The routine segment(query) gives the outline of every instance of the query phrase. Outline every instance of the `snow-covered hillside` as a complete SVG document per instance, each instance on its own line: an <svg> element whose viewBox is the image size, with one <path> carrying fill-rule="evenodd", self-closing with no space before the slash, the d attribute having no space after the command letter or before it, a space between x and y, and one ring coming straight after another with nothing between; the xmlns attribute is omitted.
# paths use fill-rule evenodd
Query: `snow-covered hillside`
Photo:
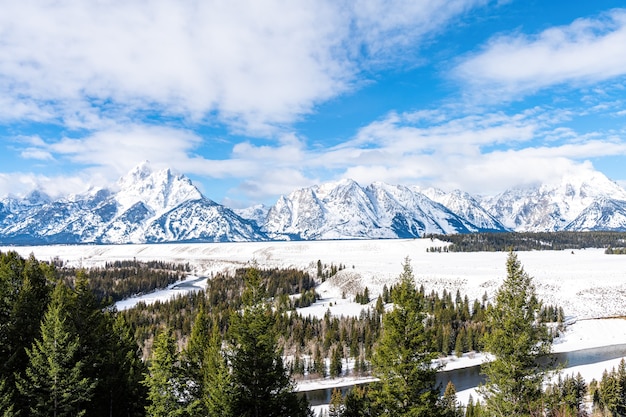
<svg viewBox="0 0 626 417"><path fill-rule="evenodd" d="M384 285L393 284L399 275L405 258L409 256L418 282L430 290L454 292L458 289L472 299L482 297L485 292L491 298L505 276L506 252L452 253L427 253L426 248L446 243L424 239L402 240L361 240L339 241L217 243L195 244L43 246L25 247L0 247L1 251L16 250L25 257L32 253L43 261L57 257L71 265L88 267L114 260L128 259L188 262L194 267L194 275L209 276L213 272L228 271L255 262L260 268L291 267L307 270L314 276L318 259L326 264L345 265L346 269L339 272L335 278L320 288L323 296L332 297L345 291L349 297L354 291L367 286L373 296L378 294ZM518 256L525 269L535 280L538 294L546 303L562 305L567 315L588 318L626 316L626 255L605 255L601 248L571 251L543 251L519 252Z"/></svg>

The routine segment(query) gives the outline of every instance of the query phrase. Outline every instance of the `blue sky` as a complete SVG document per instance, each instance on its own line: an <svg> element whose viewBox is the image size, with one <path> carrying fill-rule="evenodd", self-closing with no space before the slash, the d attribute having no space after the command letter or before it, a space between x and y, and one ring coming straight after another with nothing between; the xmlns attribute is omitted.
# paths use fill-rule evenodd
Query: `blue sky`
<svg viewBox="0 0 626 417"><path fill-rule="evenodd" d="M464 190L476 194L494 194L512 186L532 184L595 169L626 186L626 9L621 1L470 0L338 1L295 2L288 0L212 1L137 0L79 1L2 1L0 21L0 196L23 195L38 187L54 196L84 192L90 187L113 186L118 178L146 159L155 169L170 168L191 178L207 197L233 207L275 202L278 196L302 187L350 177L363 185L376 181Z"/></svg>

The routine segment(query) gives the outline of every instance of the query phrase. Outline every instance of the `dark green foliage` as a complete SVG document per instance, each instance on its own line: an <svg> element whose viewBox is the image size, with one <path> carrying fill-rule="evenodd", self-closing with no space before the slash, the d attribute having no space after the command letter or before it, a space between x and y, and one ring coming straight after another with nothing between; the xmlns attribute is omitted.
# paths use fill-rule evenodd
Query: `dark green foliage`
<svg viewBox="0 0 626 417"><path fill-rule="evenodd" d="M46 310L50 298L51 284L56 278L55 269L47 264L39 262L32 255L27 259L23 259L15 252L0 253L0 379L3 383L2 395L12 403L3 409L12 408L14 414L24 410L23 416L28 412L28 403L25 398L16 392L15 381L15 375L23 375L29 361L26 349L31 348L33 343L39 336L41 328L41 321Z"/></svg>
<svg viewBox="0 0 626 417"><path fill-rule="evenodd" d="M118 261L107 263L104 268L96 267L85 270L70 268L59 268L58 270L62 278L71 284L79 273L83 273L88 281L88 285L98 300L104 300L109 299L115 302L137 294L147 293L157 289L163 288L184 278L191 269L189 264L176 264L157 261L142 262L134 260L132 261Z"/></svg>
<svg viewBox="0 0 626 417"><path fill-rule="evenodd" d="M203 387L203 398L206 414L210 417L228 417L235 416L233 409L235 402L235 398L236 392L229 366L227 358L223 350L222 343L222 338L217 323L214 322L210 342L206 350L202 367L203 377L202 385Z"/></svg>
<svg viewBox="0 0 626 417"><path fill-rule="evenodd" d="M456 389L453 383L450 381L446 386L443 396L440 399L439 405L441 409L441 413L442 417L463 417L464 414L462 408L457 400L456 393Z"/></svg>
<svg viewBox="0 0 626 417"><path fill-rule="evenodd" d="M41 325L41 338L36 340L27 352L29 363L23 377L18 377L17 386L20 393L28 400L29 406L28 415L37 416L68 416L84 415L88 404L93 396L96 381L87 377L86 372L87 364L80 359L81 353L81 344L77 333L71 319L68 307L71 301L70 290L60 283L54 290L51 301Z"/></svg>
<svg viewBox="0 0 626 417"><path fill-rule="evenodd" d="M626 361L622 359L617 369L613 369L610 371L605 371L598 385L594 380L590 385L590 391L593 397L594 409L611 416L621 416L626 415Z"/></svg>
<svg viewBox="0 0 626 417"><path fill-rule="evenodd" d="M456 234L442 235L429 235L425 237L452 243L443 249L446 252L503 251L550 250L580 249L587 248L621 248L626 240L626 232L593 231L583 232L557 231L559 232L523 232L489 233ZM442 248L432 247L428 252L441 252Z"/></svg>
<svg viewBox="0 0 626 417"><path fill-rule="evenodd" d="M334 388L331 394L331 399L329 405L328 417L340 417L344 416L344 407L343 400L341 392L338 388Z"/></svg>
<svg viewBox="0 0 626 417"><path fill-rule="evenodd" d="M2 397L5 403L0 403L0 416L6 409L13 409L9 415L41 413L47 402L40 398L57 396L59 413L84 411L89 416L122 415L129 416L142 415L144 392L139 385L144 369L136 342L129 327L95 297L88 288L83 275L79 272L75 288L70 288L59 281L56 269L53 265L37 261L33 256L23 259L13 252L0 253L0 353L0 374ZM48 384L55 373L63 376L54 387ZM69 395L74 390L75 401L64 400L62 395ZM54 285L56 298L50 303L50 290ZM56 351L51 345L64 347L62 351ZM63 381L73 386L66 389L62 386Z"/></svg>
<svg viewBox="0 0 626 417"><path fill-rule="evenodd" d="M368 304L370 301L369 289L366 286L364 290L361 294L361 292L357 292L355 296L355 301L360 304Z"/></svg>
<svg viewBox="0 0 626 417"><path fill-rule="evenodd" d="M438 404L439 390L435 382L436 369L431 366L431 362L437 355L431 351L430 337L424 326L424 298L416 289L412 270L407 258L404 265L399 284L393 289L392 296L394 308L383 315L383 329L373 357L373 374L380 379L380 383L374 385L370 393L375 405L378 415L397 416L434 416L440 414Z"/></svg>
<svg viewBox="0 0 626 417"><path fill-rule="evenodd" d="M550 352L551 344L546 326L537 319L542 305L536 297L532 278L525 273L514 252L510 252L506 263L507 275L496 294L495 304L489 307L487 313L487 325L489 329L484 338L485 349L494 356L494 360L483 365L482 369L486 377L486 382L480 389L485 398L487 411L494 416L528 416L540 409L542 385L546 378L549 370L539 365L537 359Z"/></svg>
<svg viewBox="0 0 626 417"><path fill-rule="evenodd" d="M189 400L188 409L191 415L206 415L207 411L205 405L204 396L208 387L205 387L206 380L205 375L207 371L207 361L212 340L211 337L212 325L203 305L200 305L200 308L195 318L190 337L186 347L182 354L182 372L186 378L194 382L189 387ZM219 332L219 328L216 324L217 331Z"/></svg>
<svg viewBox="0 0 626 417"><path fill-rule="evenodd" d="M472 396L471 397L471 393L468 400L468 403L465 408L465 417L481 417L484 415L481 403L478 401L475 403Z"/></svg>
<svg viewBox="0 0 626 417"><path fill-rule="evenodd" d="M147 388L148 392L146 410L147 416L156 417L183 416L185 411L185 405L181 395L184 387L180 376L178 363L179 359L176 346L176 341L169 329L163 329L157 336L155 342L154 353L148 368L149 373L143 382Z"/></svg>
<svg viewBox="0 0 626 417"><path fill-rule="evenodd" d="M587 386L583 378L580 373L575 376L567 376L563 378L559 375L557 382L548 386L545 391L546 414L550 417L570 416L574 417L584 415L585 411L584 403L587 390Z"/></svg>
<svg viewBox="0 0 626 417"><path fill-rule="evenodd" d="M321 298L313 288L312 289L304 290L300 293L300 297L295 299L290 307L295 309L298 308L302 308L307 307L311 305Z"/></svg>
<svg viewBox="0 0 626 417"><path fill-rule="evenodd" d="M307 416L309 412L308 404L294 392L294 386L284 365L281 352L278 348L273 326L272 313L266 301L266 295L259 272L254 269L249 269L246 278L246 288L242 296L244 304L243 311L233 316L231 326L232 347L233 351L230 357L235 394L233 404L233 410L236 416L264 417L281 416Z"/></svg>
<svg viewBox="0 0 626 417"><path fill-rule="evenodd" d="M332 351L331 355L330 368L330 374L331 378L335 378L341 375L342 371L342 356L340 347L335 347Z"/></svg>
<svg viewBox="0 0 626 417"><path fill-rule="evenodd" d="M626 247L622 247L614 248L609 246L605 251L605 254L615 254L622 255L626 254Z"/></svg>

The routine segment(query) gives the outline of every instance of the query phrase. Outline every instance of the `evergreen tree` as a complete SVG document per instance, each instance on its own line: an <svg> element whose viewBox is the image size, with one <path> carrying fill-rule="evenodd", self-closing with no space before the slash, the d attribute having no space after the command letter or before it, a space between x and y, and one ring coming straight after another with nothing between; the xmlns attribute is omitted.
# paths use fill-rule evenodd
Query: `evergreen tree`
<svg viewBox="0 0 626 417"><path fill-rule="evenodd" d="M11 403L13 413L27 415L28 411L28 403L23 396L17 395L15 381L15 375L23 375L29 361L26 351L40 335L40 325L50 299L51 283L56 280L55 269L47 264L38 262L32 255L26 260L13 251L5 253L0 252L0 378L3 382L2 397Z"/></svg>
<svg viewBox="0 0 626 417"><path fill-rule="evenodd" d="M539 365L536 359L550 352L551 346L546 325L538 321L541 304L536 296L532 278L525 273L516 255L511 251L506 262L507 276L496 294L494 305L490 306L487 312L487 321L489 330L484 339L485 349L494 356L494 360L484 364L482 368L487 382L480 388L485 400L485 407L491 416L528 416L540 409L539 403L542 391L542 384L546 378L549 370Z"/></svg>
<svg viewBox="0 0 626 417"><path fill-rule="evenodd" d="M158 417L179 416L184 415L184 405L181 400L182 387L179 380L178 356L176 348L176 341L170 329L165 329L157 334L152 360L148 368L149 372L143 382L146 386L148 390L148 403L145 408L147 416L152 417Z"/></svg>
<svg viewBox="0 0 626 417"><path fill-rule="evenodd" d="M183 353L183 372L184 376L189 382L189 403L187 407L189 415L207 415L206 405L203 397L205 393L205 379L207 351L211 342L210 335L210 324L209 319L202 303L193 323L190 339Z"/></svg>
<svg viewBox="0 0 626 417"><path fill-rule="evenodd" d="M456 389L453 383L449 381L445 388L443 397L440 400L440 404L442 411L442 417L462 417L463 413L458 403L456 393Z"/></svg>
<svg viewBox="0 0 626 417"><path fill-rule="evenodd" d="M13 394L14 393L9 390L7 380L4 379L0 379L0 417L15 417L21 414L18 410L15 409Z"/></svg>
<svg viewBox="0 0 626 417"><path fill-rule="evenodd" d="M344 406L343 417L365 417L374 416L371 412L370 397L368 394L367 389L360 386L356 385L348 392L344 401Z"/></svg>
<svg viewBox="0 0 626 417"><path fill-rule="evenodd" d="M232 376L236 391L233 411L238 416L262 417L285 416L308 416L309 408L305 399L299 397L294 391L295 387L284 365L273 328L273 315L266 299L259 271L250 267L246 276L246 288L243 295L244 307L242 312L234 316L232 326L233 351L230 358L232 366Z"/></svg>
<svg viewBox="0 0 626 417"><path fill-rule="evenodd" d="M337 387L332 390L329 406L328 417L342 417L344 410L343 400L341 392Z"/></svg>
<svg viewBox="0 0 626 417"><path fill-rule="evenodd" d="M141 350L138 345L131 327L126 322L123 316L118 314L113 321L110 335L108 355L106 370L108 395L109 403L107 409L109 415L130 416L144 416L145 404L147 394L146 388L142 383L147 369L141 358Z"/></svg>
<svg viewBox="0 0 626 417"><path fill-rule="evenodd" d="M92 398L95 382L85 377L85 364L79 359L81 345L75 329L70 319L67 307L70 301L69 289L65 285L58 283L52 295L52 299L41 324L41 337L34 342L31 348L26 351L29 361L24 377L18 377L17 385L20 393L29 399L29 415L36 416L71 416L84 415L86 411L86 406Z"/></svg>
<svg viewBox="0 0 626 417"><path fill-rule="evenodd" d="M232 375L228 365L227 359L223 352L222 345L222 339L217 321L213 321L212 333L206 350L202 368L203 372L203 395L204 405L206 412L209 417L232 417L237 416L233 411L235 397L235 392Z"/></svg>
<svg viewBox="0 0 626 417"><path fill-rule="evenodd" d="M412 269L408 257L405 261L399 283L392 292L393 309L384 315L382 331L373 359L374 375L380 379L380 383L372 391L379 415L392 416L434 416L439 414L437 401L439 393L435 378L436 370L431 366L431 362L436 356L430 349L430 337L424 329L423 297L416 290Z"/></svg>
<svg viewBox="0 0 626 417"><path fill-rule="evenodd" d="M330 365L330 374L331 378L335 378L341 375L342 371L342 363L341 346L336 346L332 351Z"/></svg>

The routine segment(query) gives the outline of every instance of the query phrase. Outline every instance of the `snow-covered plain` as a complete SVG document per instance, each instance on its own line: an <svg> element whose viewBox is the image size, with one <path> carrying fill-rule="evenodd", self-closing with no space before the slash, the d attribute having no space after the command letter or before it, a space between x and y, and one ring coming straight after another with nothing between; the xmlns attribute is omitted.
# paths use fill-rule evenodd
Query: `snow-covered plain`
<svg viewBox="0 0 626 417"><path fill-rule="evenodd" d="M144 296L144 301L168 298L174 293L201 287L204 282L195 277L210 277L214 273L232 271L236 268L256 264L259 268L290 267L306 270L315 276L318 259L324 264L342 265L346 268L317 288L323 299L310 307L300 310L300 313L321 316L329 310L336 315L358 315L363 306L352 302L354 294L367 286L373 299L380 293L384 284L393 284L401 272L404 259L409 257L418 285L423 285L427 291L431 290L467 294L471 300L482 297L485 292L490 299L505 278L507 252L451 253L426 252L429 247L446 246L444 242L427 239L405 240L362 240L340 241L219 243L195 244L42 246L24 247L0 247L0 251L15 250L25 257L32 253L40 260L60 259L69 265L86 267L101 266L108 261L131 259L190 263L193 269L193 284ZM626 321L616 317L626 317L626 256L604 254L603 248L582 250L518 252L518 257L527 273L533 277L539 297L546 303L560 305L574 322L562 337L555 341L554 351L562 352L618 344L626 344ZM617 365L619 359L596 364L564 369L564 373L580 372L587 381L600 378L603 370ZM448 358L447 369L476 365L483 359L478 355L467 355L461 359ZM328 387L329 381L305 382L300 387L304 390ZM471 391L458 393L460 401L467 400ZM135 300L129 300L118 305L119 308L128 308ZM346 379L334 383L346 384Z"/></svg>

